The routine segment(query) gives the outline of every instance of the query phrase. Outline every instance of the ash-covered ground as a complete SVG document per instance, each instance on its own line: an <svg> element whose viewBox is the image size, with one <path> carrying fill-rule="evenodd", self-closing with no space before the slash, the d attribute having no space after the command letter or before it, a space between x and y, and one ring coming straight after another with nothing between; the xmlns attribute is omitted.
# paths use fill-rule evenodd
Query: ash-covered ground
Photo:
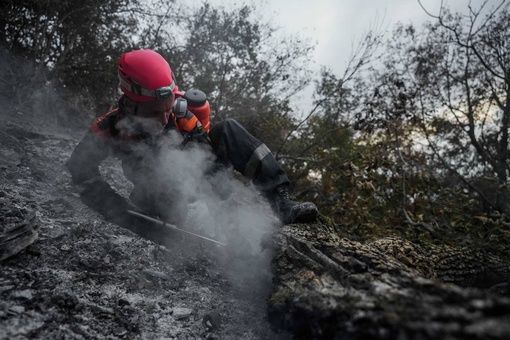
<svg viewBox="0 0 510 340"><path fill-rule="evenodd" d="M82 203L65 166L65 162L84 133L84 129L59 128L53 119L24 112L5 106L0 111L0 207L4 216L14 212L35 212L38 239L24 250L0 263L0 339L92 339L281 339L289 336L272 332L266 315L267 299L271 291L270 252L261 250L258 243L263 235L273 229L274 225L259 231L244 229L243 246L234 248L217 246L175 233L169 234L164 246L156 244L105 220ZM121 171L116 163L112 161L103 168L117 189L128 192L130 184L121 181L115 182Z"/></svg>

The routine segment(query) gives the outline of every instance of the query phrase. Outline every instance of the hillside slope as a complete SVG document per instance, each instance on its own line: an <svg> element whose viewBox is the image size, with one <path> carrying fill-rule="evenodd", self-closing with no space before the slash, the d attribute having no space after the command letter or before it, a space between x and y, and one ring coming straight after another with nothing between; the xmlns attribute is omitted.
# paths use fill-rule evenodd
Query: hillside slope
<svg viewBox="0 0 510 340"><path fill-rule="evenodd" d="M80 339L101 338L152 339L169 338L184 339L207 338L230 339L265 339L285 337L272 333L266 318L266 304L271 282L268 251L244 256L179 235L169 234L164 247L108 222L82 203L71 181L65 163L83 133L57 128L47 119L9 113L5 109L0 115L0 186L1 224L5 224L9 216L35 214L38 239L24 250L0 263L0 339L38 338L53 339ZM120 171L112 163L111 171ZM117 183L121 191L123 183Z"/></svg>

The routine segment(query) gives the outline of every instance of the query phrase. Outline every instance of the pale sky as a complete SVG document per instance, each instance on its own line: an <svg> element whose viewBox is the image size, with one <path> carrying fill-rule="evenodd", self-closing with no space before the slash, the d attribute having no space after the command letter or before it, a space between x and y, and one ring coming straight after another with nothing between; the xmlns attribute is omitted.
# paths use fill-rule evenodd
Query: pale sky
<svg viewBox="0 0 510 340"><path fill-rule="evenodd" d="M274 16L275 24L284 28L290 33L299 33L317 42L314 57L317 67L326 66L338 73L343 71L353 49L364 33L374 26L390 29L398 22L407 23L414 23L419 26L425 21L431 19L422 9L417 0L253 0L246 2L254 4L268 14L269 18ZM469 2L476 9L480 7L484 0L443 0L444 5L467 14ZM422 5L431 13L437 14L441 4L441 0L421 0ZM243 0L208 0L214 4L241 4ZM498 4L503 0L488 0L488 7L492 7Z"/></svg>
<svg viewBox="0 0 510 340"><path fill-rule="evenodd" d="M365 33L371 29L378 28L390 32L398 21L405 24L412 23L418 28L427 20L433 20L422 8L417 0L204 0L216 5L238 6L245 3L253 4L262 11L265 19L272 20L275 27L282 27L284 33L297 34L310 39L317 43L313 56L314 63L311 68L319 74L320 68L324 66L332 70L338 77L342 76L353 51ZM469 13L468 4L477 10L483 3L487 1L486 10L492 8L507 0L421 0L421 4L432 14L438 15L441 4L456 12ZM313 91L313 82L292 100L293 106L299 110L295 113L300 116L312 109L311 98Z"/></svg>

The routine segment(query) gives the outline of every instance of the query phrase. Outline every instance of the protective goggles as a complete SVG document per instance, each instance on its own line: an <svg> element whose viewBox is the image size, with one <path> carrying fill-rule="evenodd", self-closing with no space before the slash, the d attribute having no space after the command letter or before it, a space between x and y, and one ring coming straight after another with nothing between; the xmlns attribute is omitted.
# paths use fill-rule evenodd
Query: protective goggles
<svg viewBox="0 0 510 340"><path fill-rule="evenodd" d="M173 95L173 91L176 86L174 81L168 86L161 87L154 90L149 90L141 87L141 85L135 82L129 82L122 77L121 77L119 73L120 84L131 92L135 93L139 95L149 97L156 98L157 101L168 99Z"/></svg>

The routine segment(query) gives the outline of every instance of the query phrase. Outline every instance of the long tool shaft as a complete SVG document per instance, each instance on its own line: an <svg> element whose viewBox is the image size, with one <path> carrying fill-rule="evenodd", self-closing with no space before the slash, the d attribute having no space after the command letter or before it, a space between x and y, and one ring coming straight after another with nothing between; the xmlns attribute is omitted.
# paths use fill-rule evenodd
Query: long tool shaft
<svg viewBox="0 0 510 340"><path fill-rule="evenodd" d="M174 225L165 222L137 212L131 210L127 210L128 213L135 216L142 218L146 220L162 226L165 227L190 235L218 244L224 246L226 246L226 244L220 242L213 239L209 238L181 229Z"/></svg>

